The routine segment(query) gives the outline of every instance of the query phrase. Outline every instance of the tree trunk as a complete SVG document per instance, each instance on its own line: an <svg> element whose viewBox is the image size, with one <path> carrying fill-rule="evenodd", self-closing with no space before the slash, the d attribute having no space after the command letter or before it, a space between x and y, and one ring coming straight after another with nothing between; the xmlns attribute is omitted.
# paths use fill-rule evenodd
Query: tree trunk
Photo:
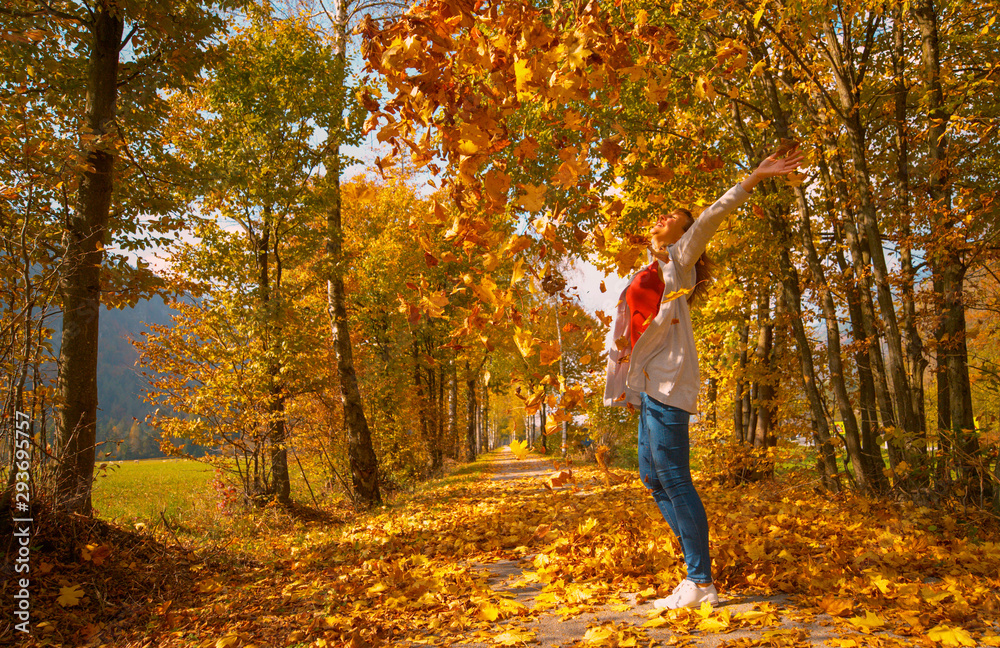
<svg viewBox="0 0 1000 648"><path fill-rule="evenodd" d="M87 144L87 168L80 180L77 210L69 213L63 238L65 250L60 286L63 298L63 327L59 366L59 390L62 402L59 425L61 440L61 454L56 483L55 503L58 508L83 515L91 515L91 494L95 457L98 396L96 382L101 294L100 277L104 257L103 249L114 185L114 148L106 142L97 145ZM91 50L88 66L85 133L99 138L112 134L115 128L119 54L123 29L123 16L120 8L100 3L93 18Z"/></svg>
<svg viewBox="0 0 1000 648"><path fill-rule="evenodd" d="M860 429L862 451L867 463L871 466L871 470L883 475L884 463L878 441L878 404L870 351L871 345L867 342L863 332L871 327L870 323L866 325L860 287L855 270L848 262L843 252L842 246L834 246L835 257L845 279L847 305L853 334L856 342L855 361L858 380L858 399L861 416ZM820 157L819 164L820 172L825 192L826 211L830 214L836 214L835 188L832 174L824 158ZM834 240L844 240L843 228L839 219L834 218ZM891 405L886 394L885 401L891 412ZM848 212L847 218L852 218Z"/></svg>
<svg viewBox="0 0 1000 648"><path fill-rule="evenodd" d="M758 341L755 353L755 362L759 385L757 393L756 418L752 433L754 447L759 448L771 447L773 436L773 427L776 415L774 402L775 394L773 369L773 337L774 325L770 315L770 294L767 290L760 298L758 305Z"/></svg>
<svg viewBox="0 0 1000 648"><path fill-rule="evenodd" d="M344 284L345 263L343 257L343 235L341 206L339 146L335 146L328 169L332 191L327 217L327 233L326 252L331 268L327 284L328 296L328 314L330 318L333 346L335 352L345 424L347 430L348 452L353 488L357 502L366 508L376 506L382 503L377 476L377 462L355 372L346 303L346 292Z"/></svg>
<svg viewBox="0 0 1000 648"><path fill-rule="evenodd" d="M915 298L915 271L912 257L913 239L910 222L911 218L907 116L908 91L905 75L906 61L904 31L904 18L901 3L893 6L893 48L892 59L894 83L894 112L896 155L896 203L894 211L899 221L899 244L901 271L901 294L903 309L902 327L906 337L906 354L913 407L923 442L917 449L925 469L928 461L926 415L924 400L924 373L928 363L923 354L923 344L917 325Z"/></svg>
<svg viewBox="0 0 1000 648"><path fill-rule="evenodd" d="M342 200L340 188L341 158L339 141L333 141L331 148L331 154L327 162L327 172L332 191L327 217L327 231L326 254L331 267L328 282L328 310L330 319L344 414L344 421L347 429L349 461L355 498L362 506L369 507L380 505L382 501L378 484L377 461L355 371L346 302L344 279L346 264L343 254ZM333 26L334 30L334 52L337 64L337 75L345 79L347 67L346 56L348 12L345 0L334 0ZM346 97L342 94L332 99L344 106ZM337 123L332 128L340 127Z"/></svg>
<svg viewBox="0 0 1000 648"><path fill-rule="evenodd" d="M741 445L747 442L745 423L745 407L744 392L747 388L743 379L745 375L748 358L749 324L745 322L740 330L739 354L737 358L736 385L733 402L734 439Z"/></svg>
<svg viewBox="0 0 1000 648"><path fill-rule="evenodd" d="M857 422L847 389L845 372L840 343L841 335L836 307L824 270L814 243L809 214L809 209L804 190L800 186L796 191L800 217L800 232L810 270L823 313L827 336L827 354L830 372L830 381L834 394L837 408L844 430L845 445L858 488L867 493L880 493L885 489L884 475L869 463L865 455Z"/></svg>
<svg viewBox="0 0 1000 648"><path fill-rule="evenodd" d="M868 166L865 133L856 99L860 81L852 71L844 72L844 62L840 56L840 46L834 29L827 24L827 50L837 87L843 125L846 130L853 163L851 167L860 209L861 223L865 236L875 281L877 299L881 313L886 345L887 374L892 383L891 395L898 420L908 445L916 442L921 435L914 411L904 359L901 336L891 289Z"/></svg>
<svg viewBox="0 0 1000 648"><path fill-rule="evenodd" d="M280 319L280 296L281 272L277 232L271 206L265 206L260 236L253 236L257 262L260 318L264 333L263 348L278 346L278 341L281 337L281 331L277 323ZM270 494L281 504L290 504L290 480L287 461L285 407L284 389L281 383L280 360L272 352L268 361L267 412L268 442L270 446L271 473ZM271 280L270 244L274 232L274 277L273 288Z"/></svg>
<svg viewBox="0 0 1000 648"><path fill-rule="evenodd" d="M938 364L946 368L947 390L947 414L945 418L959 455L959 464L970 484L979 481L972 463L979 451L979 444L974 422L968 366L965 313L963 300L965 267L962 259L960 233L955 231L956 219L952 212L952 199L949 175L947 129L951 116L944 101L940 65L940 48L936 8L932 0L920 0L913 5L913 14L921 34L921 59L923 64L928 123L927 137L929 161L928 186L933 209L939 213L931 218L943 225L941 240L945 252L931 259L939 281L934 288L940 288L941 324L938 328L937 350ZM945 404L939 396L939 407Z"/></svg>
<svg viewBox="0 0 1000 648"><path fill-rule="evenodd" d="M490 416L489 407L489 383L488 379L484 383L482 394L482 424L480 428L478 452L488 452L491 448L488 447L487 439L489 435Z"/></svg>
<svg viewBox="0 0 1000 648"><path fill-rule="evenodd" d="M708 407L707 419L711 428L716 428L718 424L718 402L718 378L714 375L710 375L707 395Z"/></svg>
<svg viewBox="0 0 1000 648"><path fill-rule="evenodd" d="M802 316L801 289L797 271L790 258L791 236L784 219L769 207L764 207L763 211L768 225L773 233L777 249L777 257L785 304L788 309L798 349L803 381L813 418L813 431L817 449L817 465L824 487L833 492L839 492L841 488L834 449L831 440L827 415L819 390L817 377L813 362L812 353ZM738 104L731 102L734 126L739 134L741 143L747 158L752 161L759 158L748 137L740 113ZM769 97L773 108L777 108L778 97L771 91ZM768 183L759 189L765 195L774 193ZM780 123L784 115L780 109L773 112L775 117ZM756 50L761 60L765 58L762 51ZM782 129L787 132L787 124L781 124ZM750 32L749 23L745 28Z"/></svg>
<svg viewBox="0 0 1000 648"><path fill-rule="evenodd" d="M451 447L455 449L454 457L457 460L459 456L460 438L458 432L458 392L457 369L453 354L448 363L449 370L448 375L448 430L447 432Z"/></svg>
<svg viewBox="0 0 1000 648"><path fill-rule="evenodd" d="M468 359L465 364L466 371L467 403L466 459L469 463L475 461L476 457L476 376L472 372Z"/></svg>
<svg viewBox="0 0 1000 648"><path fill-rule="evenodd" d="M425 419L428 442L432 460L431 471L436 473L442 469L444 455L441 436L441 411L438 405L437 397L441 391L438 384L437 375L432 364L426 368L426 391L422 395L422 415ZM431 362L434 359L428 354Z"/></svg>

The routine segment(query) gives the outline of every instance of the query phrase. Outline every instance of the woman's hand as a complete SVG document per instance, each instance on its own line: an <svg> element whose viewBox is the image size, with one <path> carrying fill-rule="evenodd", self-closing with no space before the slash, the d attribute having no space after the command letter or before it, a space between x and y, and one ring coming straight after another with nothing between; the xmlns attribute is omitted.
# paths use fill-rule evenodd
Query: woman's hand
<svg viewBox="0 0 1000 648"><path fill-rule="evenodd" d="M752 172L750 176L740 183L744 190L750 192L761 180L782 175L786 175L796 170L805 157L797 147L790 150L784 157L778 158L777 152L764 159L757 168Z"/></svg>

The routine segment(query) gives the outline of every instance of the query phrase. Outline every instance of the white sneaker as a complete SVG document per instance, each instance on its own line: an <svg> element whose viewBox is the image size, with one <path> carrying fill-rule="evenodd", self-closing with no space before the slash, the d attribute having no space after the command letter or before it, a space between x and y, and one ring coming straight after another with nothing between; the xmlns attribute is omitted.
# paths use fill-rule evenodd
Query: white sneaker
<svg viewBox="0 0 1000 648"><path fill-rule="evenodd" d="M673 591L671 595L653 602L654 609L675 609L685 607L700 607L703 602L709 602L713 607L719 603L718 592L713 583L707 587L701 587L689 579L684 579Z"/></svg>

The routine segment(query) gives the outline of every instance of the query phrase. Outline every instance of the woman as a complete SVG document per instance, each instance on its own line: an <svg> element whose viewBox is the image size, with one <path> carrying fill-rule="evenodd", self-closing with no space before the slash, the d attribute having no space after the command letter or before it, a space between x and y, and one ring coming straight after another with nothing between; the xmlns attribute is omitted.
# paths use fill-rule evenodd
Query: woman
<svg viewBox="0 0 1000 648"><path fill-rule="evenodd" d="M764 160L752 174L730 190L695 220L687 210L676 210L660 218L651 229L650 246L653 262L634 276L620 297L614 329L615 345L610 349L604 405L639 406L638 451L640 477L682 545L688 575L668 597L654 601L655 608L699 607L703 602L718 604L718 594L712 579L708 526L705 509L692 483L689 462L690 447L688 429L690 413L695 412L700 381L697 355L688 302L705 287L708 276L704 253L709 240L727 215L748 200L750 193L761 180L793 172L802 161L802 154L793 148L783 159L774 154Z"/></svg>

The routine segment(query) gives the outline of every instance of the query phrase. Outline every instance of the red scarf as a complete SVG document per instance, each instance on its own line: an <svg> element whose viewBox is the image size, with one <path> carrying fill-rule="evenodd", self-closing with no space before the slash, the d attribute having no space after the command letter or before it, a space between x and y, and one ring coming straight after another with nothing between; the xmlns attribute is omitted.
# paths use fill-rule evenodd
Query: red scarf
<svg viewBox="0 0 1000 648"><path fill-rule="evenodd" d="M627 289L626 294L626 302L631 314L630 325L631 342L633 347L652 319L658 312L664 288L664 284L657 270L657 260L638 273Z"/></svg>

